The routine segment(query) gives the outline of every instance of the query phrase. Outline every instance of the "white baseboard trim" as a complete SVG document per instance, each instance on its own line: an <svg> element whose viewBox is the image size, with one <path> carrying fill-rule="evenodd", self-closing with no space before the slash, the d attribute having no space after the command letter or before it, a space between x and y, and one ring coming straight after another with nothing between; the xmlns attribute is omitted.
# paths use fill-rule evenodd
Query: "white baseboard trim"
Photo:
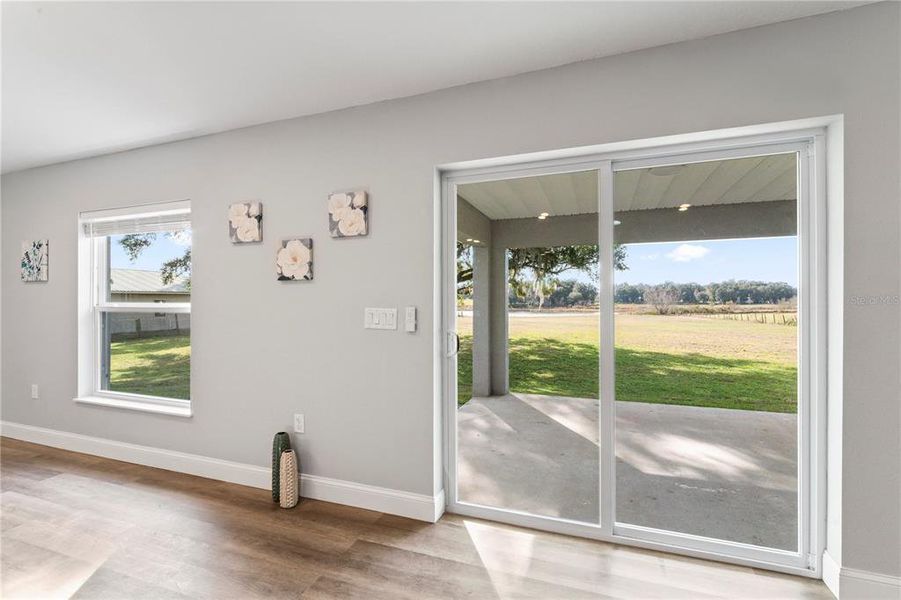
<svg viewBox="0 0 901 600"><path fill-rule="evenodd" d="M892 576L861 570L842 567L840 574L840 600L901 600L901 577Z"/></svg>
<svg viewBox="0 0 901 600"><path fill-rule="evenodd" d="M822 574L824 583L836 598L840 598L840 575L841 567L827 549L823 554L822 565Z"/></svg>
<svg viewBox="0 0 901 600"><path fill-rule="evenodd" d="M271 484L271 474L268 468L181 452L133 444L6 421L0 421L0 435L37 444L223 481L268 490ZM436 497L312 475L301 474L301 493L304 497L367 509L434 523L443 514L445 505L443 489Z"/></svg>
<svg viewBox="0 0 901 600"><path fill-rule="evenodd" d="M436 496L430 496L306 474L301 474L301 489L303 497L310 498L367 509L429 522L436 522L444 510L444 494L443 490Z"/></svg>
<svg viewBox="0 0 901 600"><path fill-rule="evenodd" d="M271 484L271 473L266 468L192 454L133 444L106 439L0 420L0 435L37 444L173 471L224 481L257 488L268 489Z"/></svg>
<svg viewBox="0 0 901 600"><path fill-rule="evenodd" d="M828 551L823 553L823 581L834 595L841 600L901 600L901 577L892 576L856 569L842 567Z"/></svg>

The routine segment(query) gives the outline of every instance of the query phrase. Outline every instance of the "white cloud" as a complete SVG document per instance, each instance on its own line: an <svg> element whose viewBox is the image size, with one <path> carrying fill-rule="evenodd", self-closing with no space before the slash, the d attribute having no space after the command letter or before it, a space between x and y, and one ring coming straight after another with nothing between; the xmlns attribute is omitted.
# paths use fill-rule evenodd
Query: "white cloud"
<svg viewBox="0 0 901 600"><path fill-rule="evenodd" d="M653 254L649 254L639 257L643 260L647 260L651 261L655 260L659 257L659 253L651 253Z"/></svg>
<svg viewBox="0 0 901 600"><path fill-rule="evenodd" d="M666 255L669 259L675 262L688 262L702 258L710 252L709 248L703 246L688 244L682 244Z"/></svg>

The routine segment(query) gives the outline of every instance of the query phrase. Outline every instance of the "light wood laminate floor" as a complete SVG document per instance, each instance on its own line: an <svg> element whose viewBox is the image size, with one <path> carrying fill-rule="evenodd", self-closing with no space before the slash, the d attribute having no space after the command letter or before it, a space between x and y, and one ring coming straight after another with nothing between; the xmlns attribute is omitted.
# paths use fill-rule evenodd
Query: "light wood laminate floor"
<svg viewBox="0 0 901 600"><path fill-rule="evenodd" d="M448 514L435 525L308 499L292 510L282 510L271 502L270 492L1 438L0 443L0 553L3 598L93 598L116 599L163 598L300 598L323 599L528 598L551 599L606 598L700 599L715 598L833 598L820 581L545 533Z"/></svg>

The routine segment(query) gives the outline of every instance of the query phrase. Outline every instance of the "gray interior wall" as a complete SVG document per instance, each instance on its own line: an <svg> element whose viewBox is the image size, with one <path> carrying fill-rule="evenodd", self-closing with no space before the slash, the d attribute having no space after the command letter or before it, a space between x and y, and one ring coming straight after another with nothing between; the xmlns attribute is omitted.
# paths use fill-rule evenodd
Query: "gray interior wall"
<svg viewBox="0 0 901 600"><path fill-rule="evenodd" d="M842 562L848 567L901 576L901 401L901 312L894 302L854 303L852 297L892 298L901 294L899 187L899 3L879 4L353 109L3 176L2 416L5 420L266 466L272 432L289 427L292 412L305 412L308 432L300 439L304 472L421 493L434 493L442 483L435 456L438 407L433 398L433 195L435 166L450 162L831 114L844 114L844 306ZM75 221L78 211L190 197L194 207L193 419L177 419L75 404ZM363 239L329 240L325 209L327 192L363 184L371 189L371 236ZM315 237L316 280L297 284L275 282L273 260L278 239L301 234ZM234 248L225 234L227 204L252 197L264 201L264 243ZM420 306L420 328L416 334L362 330L362 308L366 306ZM18 281L18 245L23 239L50 238L50 283L26 285ZM29 384L41 383L41 400L29 399Z"/></svg>

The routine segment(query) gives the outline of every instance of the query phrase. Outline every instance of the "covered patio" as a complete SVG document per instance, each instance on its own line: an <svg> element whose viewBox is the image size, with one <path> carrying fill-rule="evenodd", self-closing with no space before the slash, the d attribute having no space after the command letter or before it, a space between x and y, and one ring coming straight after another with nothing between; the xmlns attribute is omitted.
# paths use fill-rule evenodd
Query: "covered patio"
<svg viewBox="0 0 901 600"><path fill-rule="evenodd" d="M471 392L464 387L458 417L457 497L464 502L589 523L599 521L598 400L573 396L590 394L582 391L558 396L533 394L528 387L510 387L511 317L509 306L510 251L514 249L759 239L797 235L797 167L794 153L617 171L613 196L614 239L598 240L598 172L586 171L463 184L457 187L457 240L471 255L471 374ZM652 387L652 392L616 405L616 522L780 549L796 550L798 533L797 414L709 407L670 400L671 394ZM761 393L730 389L733 379L710 379L701 371L678 385L721 385L715 396ZM693 351L690 331L679 339L672 333L670 347L656 352L680 357ZM720 351L730 360L743 358L748 351L743 339ZM541 361L536 350L531 358L537 370ZM581 344L586 349L599 342L596 337ZM545 368L544 377L564 377ZM584 372L569 372L566 377L581 377ZM537 347L554 341L538 338ZM628 382L628 371L615 375ZM743 374L752 380L760 371ZM627 331L621 318L619 333ZM668 377L662 368L657 377Z"/></svg>
<svg viewBox="0 0 901 600"><path fill-rule="evenodd" d="M456 231L458 242L472 249L472 306L473 326L472 394L477 397L506 395L509 391L508 250L598 244L598 184L595 170L465 184L458 186ZM793 154L773 155L617 172L614 194L614 239L602 243L630 244L760 238L797 235L796 160Z"/></svg>
<svg viewBox="0 0 901 600"><path fill-rule="evenodd" d="M617 522L782 549L795 549L797 541L797 480L796 415L777 413L629 402L616 403L616 488ZM540 515L594 523L598 521L599 452L598 447L598 400L513 393L502 396L474 398L458 410L458 466L459 498L464 502L510 509Z"/></svg>

